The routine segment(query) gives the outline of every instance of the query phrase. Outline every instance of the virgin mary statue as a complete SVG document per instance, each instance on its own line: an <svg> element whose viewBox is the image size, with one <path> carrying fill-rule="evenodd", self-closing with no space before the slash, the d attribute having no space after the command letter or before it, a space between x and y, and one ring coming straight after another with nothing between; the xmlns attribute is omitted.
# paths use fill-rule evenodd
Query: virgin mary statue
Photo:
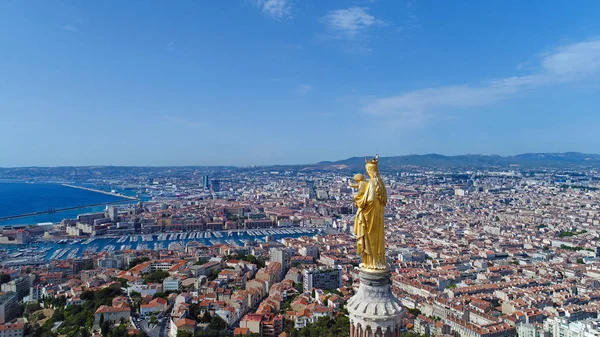
<svg viewBox="0 0 600 337"><path fill-rule="evenodd" d="M378 170L378 155L373 160L366 160L366 170L370 179L368 182L362 195L358 195L355 202L358 209L356 216L354 230L357 240L357 251L362 257L361 268L373 270L388 270L385 254L384 212L387 201L387 195L385 186Z"/></svg>

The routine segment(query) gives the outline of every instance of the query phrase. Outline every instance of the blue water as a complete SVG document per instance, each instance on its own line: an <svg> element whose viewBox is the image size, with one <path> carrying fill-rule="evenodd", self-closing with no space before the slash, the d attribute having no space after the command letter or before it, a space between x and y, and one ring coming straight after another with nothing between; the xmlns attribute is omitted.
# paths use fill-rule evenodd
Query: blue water
<svg viewBox="0 0 600 337"><path fill-rule="evenodd" d="M101 203L109 203L123 201L127 199L99 193L63 186L59 184L33 183L35 184L21 183L8 183L0 182L0 217L3 217L62 208L96 204ZM42 222L59 222L63 219L68 218L74 218L79 214L98 211L102 211L105 206L96 206L86 208L48 214L39 215L31 217L9 220L0 222L0 225L35 224Z"/></svg>

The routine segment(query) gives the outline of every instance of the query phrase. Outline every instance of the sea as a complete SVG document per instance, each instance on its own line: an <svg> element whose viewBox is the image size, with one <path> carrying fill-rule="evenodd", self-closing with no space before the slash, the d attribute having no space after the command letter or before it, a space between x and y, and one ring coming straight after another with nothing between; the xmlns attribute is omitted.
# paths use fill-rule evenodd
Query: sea
<svg viewBox="0 0 600 337"><path fill-rule="evenodd" d="M90 205L104 204L127 201L126 199L106 194L64 186L60 184L48 183L0 182L0 218L30 213L47 211L51 209L57 209ZM56 223L68 218L76 218L78 214L103 211L105 207L104 205L86 207L60 212L51 213L7 220L0 220L0 226L9 225L26 225L50 222Z"/></svg>

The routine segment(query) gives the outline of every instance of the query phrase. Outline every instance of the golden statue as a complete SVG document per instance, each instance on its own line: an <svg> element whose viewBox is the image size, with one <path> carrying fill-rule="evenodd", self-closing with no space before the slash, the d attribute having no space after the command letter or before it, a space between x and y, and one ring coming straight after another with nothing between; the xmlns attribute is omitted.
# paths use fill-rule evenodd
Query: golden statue
<svg viewBox="0 0 600 337"><path fill-rule="evenodd" d="M364 177L361 173L354 176L355 184L350 184L351 187L359 189L357 193L354 197L355 204L358 209L356 215L354 227L354 232L357 238L357 251L362 257L362 262L360 266L362 269L382 271L388 271L388 266L385 255L384 220L384 211L387 201L387 195L385 186L378 170L378 154L374 159L370 160L365 159L366 170L369 177L369 181L365 181Z"/></svg>

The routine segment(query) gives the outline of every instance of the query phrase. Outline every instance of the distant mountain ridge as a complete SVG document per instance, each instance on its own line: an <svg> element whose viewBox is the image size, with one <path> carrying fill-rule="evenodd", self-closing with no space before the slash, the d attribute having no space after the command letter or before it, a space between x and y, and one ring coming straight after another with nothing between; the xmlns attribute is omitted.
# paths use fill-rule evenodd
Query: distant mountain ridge
<svg viewBox="0 0 600 337"><path fill-rule="evenodd" d="M418 155L414 154L398 156L380 157L380 166L385 167L408 166L447 167L508 167L512 165L516 165L524 167L560 167L577 166L600 167L600 155L596 154L588 154L576 152L567 152L563 153L527 153L510 156L490 155L480 155L472 154L449 156L437 154L430 154ZM316 166L324 167L331 166L340 166L359 167L364 166L364 159L367 157L352 157L347 159L336 161L325 161L317 163Z"/></svg>
<svg viewBox="0 0 600 337"><path fill-rule="evenodd" d="M76 166L46 167L20 167L0 168L0 181L5 180L70 181L82 181L89 178L102 179L118 178L127 175L152 178L159 177L178 177L185 178L202 173L212 176L235 171L260 171L271 170L275 171L298 170L342 170L346 169L359 170L364 169L364 157L352 157L347 159L335 161L323 161L315 164L295 165L270 165L246 167L224 166ZM530 168L591 168L600 169L600 155L575 152L563 153L527 153L509 156L468 154L464 155L449 156L437 154L411 155L380 157L380 166L385 169L391 169L412 166L435 168L456 168L463 169L496 168L501 169L513 167Z"/></svg>

